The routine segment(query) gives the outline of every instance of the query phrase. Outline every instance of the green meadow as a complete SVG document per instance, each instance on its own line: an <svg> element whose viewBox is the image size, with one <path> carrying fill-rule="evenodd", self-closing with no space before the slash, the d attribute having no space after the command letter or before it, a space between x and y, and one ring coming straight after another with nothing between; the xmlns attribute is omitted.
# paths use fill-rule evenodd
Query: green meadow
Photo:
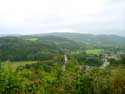
<svg viewBox="0 0 125 94"><path fill-rule="evenodd" d="M104 49L90 49L85 51L87 52L85 53L90 54L99 55L103 53L104 51Z"/></svg>

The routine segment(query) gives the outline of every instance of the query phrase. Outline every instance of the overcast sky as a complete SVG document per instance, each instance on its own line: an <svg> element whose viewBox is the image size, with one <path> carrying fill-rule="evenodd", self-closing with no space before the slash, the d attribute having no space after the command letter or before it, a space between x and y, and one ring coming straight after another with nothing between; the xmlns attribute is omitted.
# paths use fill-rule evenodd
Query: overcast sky
<svg viewBox="0 0 125 94"><path fill-rule="evenodd" d="M83 33L104 34L113 34L124 35L125 37L125 0L0 0L0 34L8 34L12 33L27 34L41 33L54 32L69 32Z"/></svg>

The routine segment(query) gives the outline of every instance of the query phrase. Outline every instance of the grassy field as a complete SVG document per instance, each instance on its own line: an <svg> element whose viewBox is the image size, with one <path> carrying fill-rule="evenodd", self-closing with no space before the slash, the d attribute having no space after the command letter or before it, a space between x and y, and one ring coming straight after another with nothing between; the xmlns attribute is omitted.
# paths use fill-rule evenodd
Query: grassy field
<svg viewBox="0 0 125 94"><path fill-rule="evenodd" d="M86 50L87 55L88 54L91 54L98 55L104 52L104 50L102 49L88 49L90 50Z"/></svg>
<svg viewBox="0 0 125 94"><path fill-rule="evenodd" d="M39 39L35 38L31 38L29 39L25 39L28 40L33 41L37 41Z"/></svg>
<svg viewBox="0 0 125 94"><path fill-rule="evenodd" d="M14 71L15 71L18 66L23 66L27 64L32 64L37 62L35 61L16 61L18 62L15 61L13 62L3 62L1 63L6 63L6 65Z"/></svg>

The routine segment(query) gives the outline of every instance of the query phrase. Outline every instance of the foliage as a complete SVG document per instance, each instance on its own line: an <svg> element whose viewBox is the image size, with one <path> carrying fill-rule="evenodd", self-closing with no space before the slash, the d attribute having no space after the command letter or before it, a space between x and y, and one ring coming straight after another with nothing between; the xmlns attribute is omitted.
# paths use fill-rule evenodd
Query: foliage
<svg viewBox="0 0 125 94"><path fill-rule="evenodd" d="M117 52L117 49L112 46L120 44L114 41L118 38L121 42L125 38L110 36L114 39L110 39L108 35L106 40L103 36L94 36L88 35L86 36L76 35L80 37L75 37L71 34L65 35L61 35L66 37L66 38L57 37L53 36L42 36L44 37L38 36L4 37L0 38L0 62L0 76L0 94L125 94L125 54L119 55L117 61L113 58L105 59L111 63L110 66L103 68L99 68L102 64L102 58L104 54L101 53L106 52L110 52L111 58L113 53ZM65 60L64 59L64 55L68 57L67 63L64 64ZM70 35L71 36L68 40L67 37ZM101 39L101 45L99 40L99 39ZM91 38L94 41L90 41ZM103 43L107 43L104 46ZM90 50L87 48L91 48Z"/></svg>
<svg viewBox="0 0 125 94"><path fill-rule="evenodd" d="M100 68L92 68L92 69L88 71L83 67L83 69L81 70L79 70L79 66L76 62L75 64L75 59L72 58L67 66L65 71L62 70L62 65L59 63L51 63L54 61L43 62L39 62L31 64L25 65L20 69L19 66L18 66L16 71L12 71L11 68L11 63L0 63L0 94L124 94L125 86L124 87L125 77L125 72L124 67L114 68L98 69Z"/></svg>

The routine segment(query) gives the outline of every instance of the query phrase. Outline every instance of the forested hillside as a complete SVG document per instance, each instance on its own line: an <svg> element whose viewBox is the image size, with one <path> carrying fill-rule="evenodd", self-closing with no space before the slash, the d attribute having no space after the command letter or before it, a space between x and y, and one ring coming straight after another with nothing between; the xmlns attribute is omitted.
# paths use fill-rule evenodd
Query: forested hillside
<svg viewBox="0 0 125 94"><path fill-rule="evenodd" d="M0 40L0 60L3 61L11 60L14 61L33 60L44 60L53 59L54 57L64 53L66 49L69 51L75 50L74 51L80 48L81 47L80 44L77 43L71 40L63 38L51 36L41 37L26 37L26 38L22 36L23 37L1 37Z"/></svg>
<svg viewBox="0 0 125 94"><path fill-rule="evenodd" d="M125 38L123 37L116 36L110 35L92 35L68 33L52 33L52 34L34 35L25 36L5 37L0 37L0 59L1 61L14 60L18 61L27 60L46 60L51 59L60 54L64 54L65 52L70 53L80 51L84 51L88 49L92 49L97 48L101 49L118 51L119 50L125 51L124 46L125 48Z"/></svg>
<svg viewBox="0 0 125 94"><path fill-rule="evenodd" d="M51 58L59 51L55 44L51 43L48 43L40 41L33 41L25 40L20 38L14 37L3 37L1 38L0 39L0 60L4 61L8 60L12 61L10 60L18 60L16 61L20 60L18 61L22 60L20 61L25 60L44 60L48 59L47 60Z"/></svg>
<svg viewBox="0 0 125 94"><path fill-rule="evenodd" d="M105 47L106 46L110 47L114 46L117 47L121 46L125 46L125 40L124 42L125 38L125 37L118 36L114 35L97 35L87 34L73 33L52 33L50 34L45 34L46 36L51 35L65 38L78 42L85 43L83 44L94 46Z"/></svg>

